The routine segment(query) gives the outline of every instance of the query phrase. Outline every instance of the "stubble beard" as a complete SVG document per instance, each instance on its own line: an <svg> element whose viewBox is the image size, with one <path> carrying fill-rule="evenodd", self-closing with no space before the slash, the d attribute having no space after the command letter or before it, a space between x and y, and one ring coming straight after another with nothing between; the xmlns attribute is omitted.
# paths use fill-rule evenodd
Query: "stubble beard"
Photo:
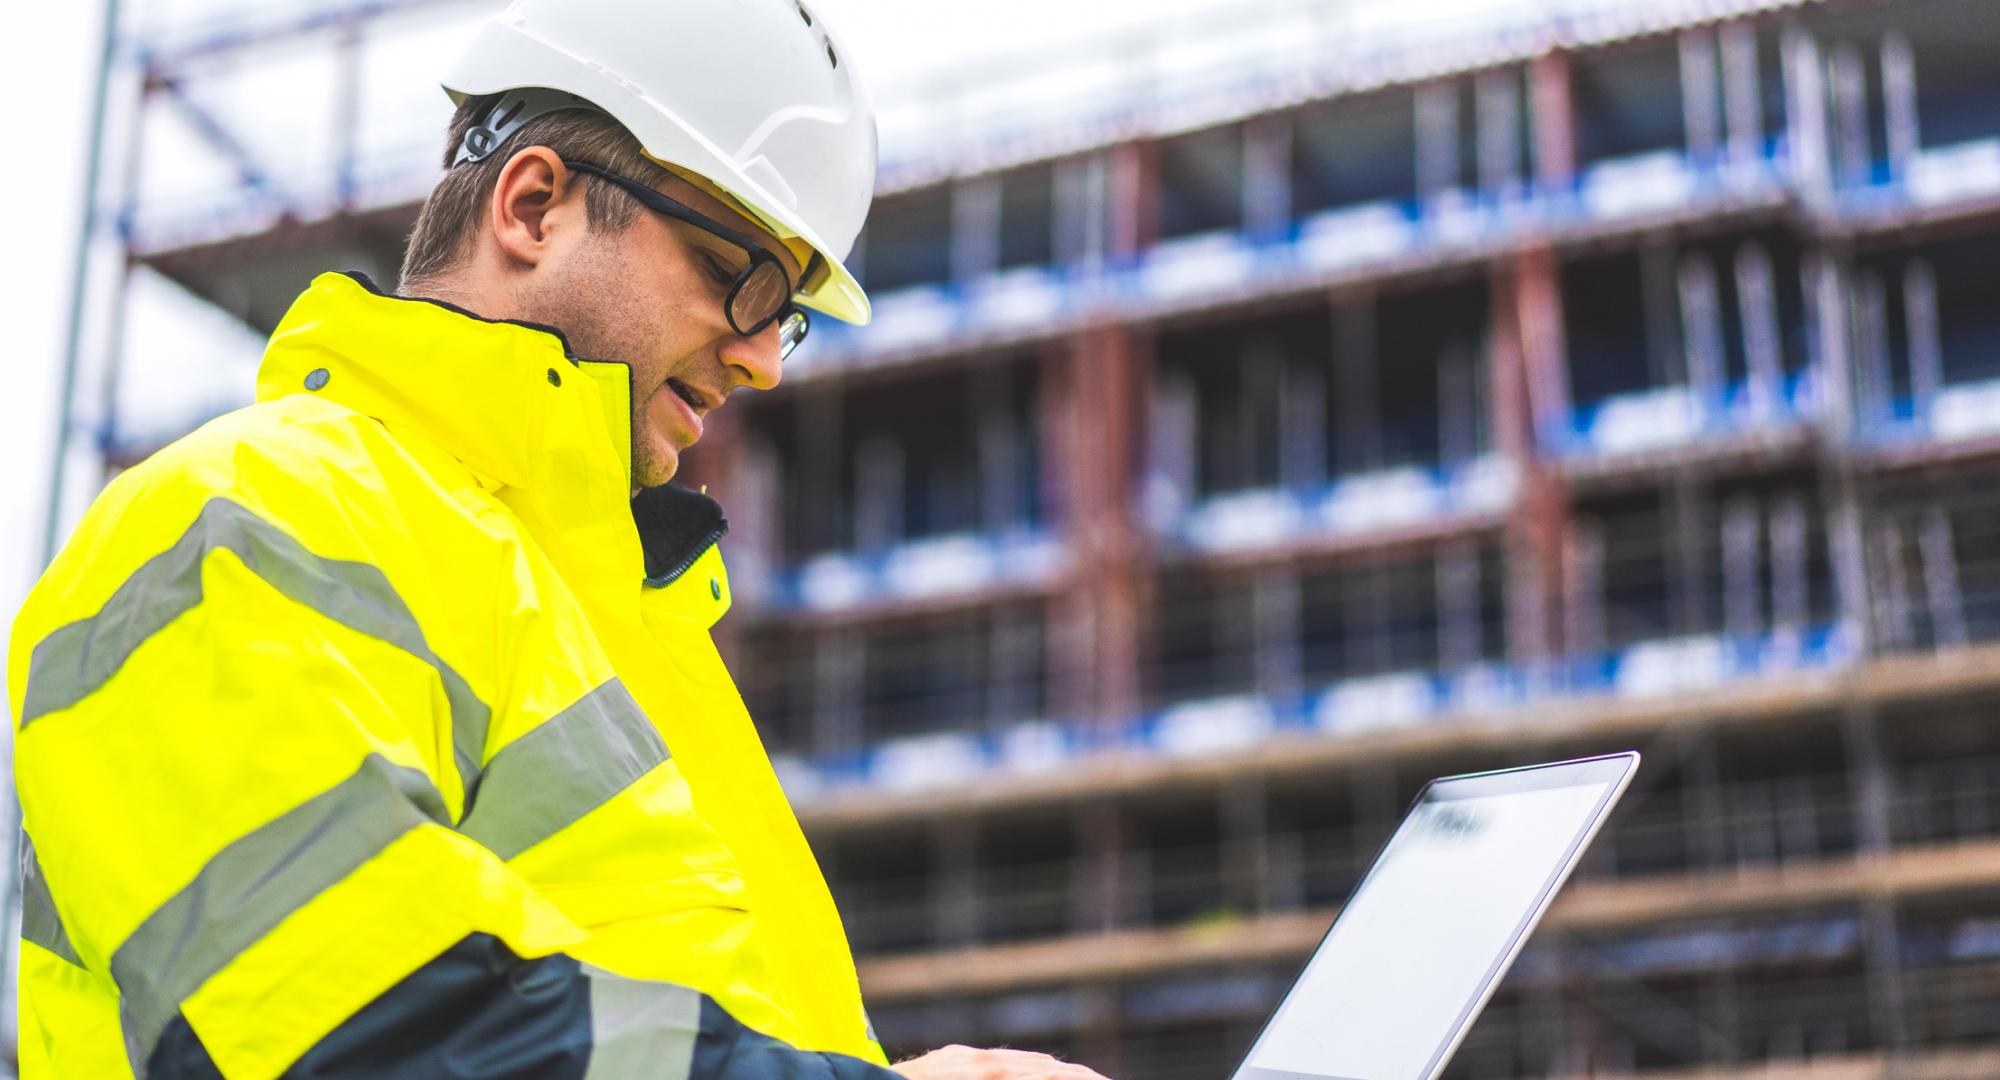
<svg viewBox="0 0 2000 1080"><path fill-rule="evenodd" d="M640 355L638 342L630 340L642 322L620 317L611 308L623 291L618 283L625 278L615 243L595 244L592 256L570 261L560 274L535 286L524 286L517 296L517 308L526 320L560 329L576 359L617 362L628 366L628 394L630 398L629 441L632 486L637 489L659 486L669 482L678 470L678 456L659 455L645 437L647 399L641 396L629 357Z"/></svg>

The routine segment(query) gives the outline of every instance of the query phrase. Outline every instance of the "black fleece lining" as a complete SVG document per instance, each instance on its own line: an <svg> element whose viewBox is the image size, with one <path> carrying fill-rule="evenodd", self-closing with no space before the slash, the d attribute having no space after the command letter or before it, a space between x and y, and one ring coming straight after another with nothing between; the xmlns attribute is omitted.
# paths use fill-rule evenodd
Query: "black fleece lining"
<svg viewBox="0 0 2000 1080"><path fill-rule="evenodd" d="M642 490L632 501L633 514L642 545L647 581L664 585L677 577L711 545L727 532L728 524L718 503L704 494L670 483Z"/></svg>

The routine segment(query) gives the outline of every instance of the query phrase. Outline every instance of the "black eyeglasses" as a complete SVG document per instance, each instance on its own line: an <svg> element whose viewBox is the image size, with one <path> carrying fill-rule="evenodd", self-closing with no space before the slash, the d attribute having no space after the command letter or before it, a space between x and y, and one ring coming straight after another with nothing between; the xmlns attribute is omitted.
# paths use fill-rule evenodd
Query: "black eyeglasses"
<svg viewBox="0 0 2000 1080"><path fill-rule="evenodd" d="M806 337L810 323L807 312L790 301L794 288L782 264L771 251L753 239L640 182L608 171L591 163L564 160L566 167L610 182L634 196L650 210L697 227L744 250L750 260L736 276L724 301L725 314L733 330L746 337L759 333L774 321L779 321L780 356L782 361Z"/></svg>

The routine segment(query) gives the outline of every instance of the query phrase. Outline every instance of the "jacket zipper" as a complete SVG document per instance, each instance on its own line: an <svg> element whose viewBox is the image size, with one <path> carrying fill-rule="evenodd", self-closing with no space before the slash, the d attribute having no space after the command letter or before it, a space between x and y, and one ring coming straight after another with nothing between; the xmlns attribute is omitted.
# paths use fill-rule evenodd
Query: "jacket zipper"
<svg viewBox="0 0 2000 1080"><path fill-rule="evenodd" d="M711 530L689 555L669 571L657 576L651 576L644 579L644 584L651 587L663 588L671 584L686 572L696 562L718 543L727 531L727 523L720 523Z"/></svg>

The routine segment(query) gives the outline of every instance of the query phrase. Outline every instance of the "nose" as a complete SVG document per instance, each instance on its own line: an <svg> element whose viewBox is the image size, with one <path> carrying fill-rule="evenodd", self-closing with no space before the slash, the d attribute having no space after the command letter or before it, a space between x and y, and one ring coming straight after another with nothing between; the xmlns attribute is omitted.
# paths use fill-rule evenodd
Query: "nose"
<svg viewBox="0 0 2000 1080"><path fill-rule="evenodd" d="M758 390L768 390L778 386L782 373L781 344L778 322L774 321L756 334L747 336L731 334L723 343L720 357L730 369L734 384Z"/></svg>

